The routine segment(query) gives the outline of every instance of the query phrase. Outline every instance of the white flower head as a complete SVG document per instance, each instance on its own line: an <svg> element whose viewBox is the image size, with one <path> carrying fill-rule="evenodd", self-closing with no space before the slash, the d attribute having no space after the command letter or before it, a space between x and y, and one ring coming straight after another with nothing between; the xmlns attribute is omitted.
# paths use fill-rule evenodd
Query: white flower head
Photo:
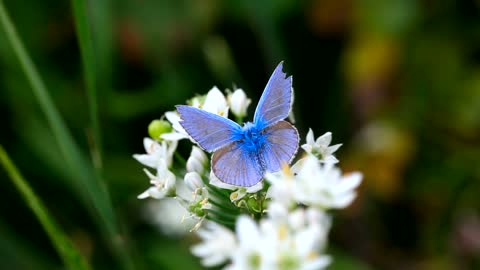
<svg viewBox="0 0 480 270"><path fill-rule="evenodd" d="M358 187L362 179L362 175L357 172L342 176L340 169L336 167L331 163L320 164L316 158L312 156L307 156L303 161L301 168L296 176L297 184L296 192L295 196L299 202L318 207L322 209L344 208L350 204L356 196L355 188Z"/></svg>
<svg viewBox="0 0 480 270"><path fill-rule="evenodd" d="M317 244L320 238L322 238L324 233L312 227L308 227L303 230L295 232L290 232L290 234L283 237L280 234L277 254L276 265L275 269L325 269L331 262L330 256L320 253L317 248Z"/></svg>
<svg viewBox="0 0 480 270"><path fill-rule="evenodd" d="M331 146L329 146L331 142L332 138L331 132L328 132L314 140L314 136L313 131L309 128L306 139L306 143L301 146L307 153L315 156L321 161L327 163L338 163L338 160L333 155L338 149L342 144L338 144Z"/></svg>
<svg viewBox="0 0 480 270"><path fill-rule="evenodd" d="M192 247L191 250L194 255L202 258L201 263L207 267L217 266L226 262L231 258L237 248L237 243L234 233L228 229L216 223L208 221L202 228L197 231L197 235L202 239L202 242Z"/></svg>
<svg viewBox="0 0 480 270"><path fill-rule="evenodd" d="M311 207L305 208L298 208L287 216L287 222L291 230L295 232L310 232L311 241L314 241L311 243L312 249L319 251L323 250L326 245L327 241L328 234L331 226L331 217L325 212L321 210Z"/></svg>
<svg viewBox="0 0 480 270"><path fill-rule="evenodd" d="M166 166L170 167L172 163L172 158L177 146L177 142L175 141L169 142L163 141L160 143L150 138L146 137L143 141L144 147L147 153L148 154L134 154L133 157L138 161L144 165L153 168L157 168L161 164L162 160L166 162Z"/></svg>
<svg viewBox="0 0 480 270"><path fill-rule="evenodd" d="M272 261L272 255L274 243L272 238L267 236L264 229L257 225L254 220L247 216L240 216L236 222L236 230L235 228L238 243L238 247L232 255L233 255L231 259L232 263L225 268L231 270L258 269L271 269Z"/></svg>
<svg viewBox="0 0 480 270"><path fill-rule="evenodd" d="M188 172L185 176L183 182L179 183L178 187L177 196L176 198L183 207L187 210L188 214L184 216L184 220L191 219L196 220L196 224L190 231L196 231L201 225L203 221L206 217L208 213L207 210L211 209L212 205L209 201L209 194L207 189L204 185L200 175L196 172Z"/></svg>
<svg viewBox="0 0 480 270"><path fill-rule="evenodd" d="M268 173L265 175L265 179L272 184L267 191L267 197L271 198L272 202L278 203L287 209L288 209L295 205L296 203L294 195L295 194L296 184L293 173L289 167L285 165L282 170L274 173Z"/></svg>
<svg viewBox="0 0 480 270"><path fill-rule="evenodd" d="M172 172L168 170L165 160L161 160L160 164L157 169L157 175L153 175L151 172L146 169L144 169L145 172L150 179L150 182L153 186L148 189L137 197L140 199L144 199L150 197L157 199L161 199L165 197L170 197L175 196L176 189L175 188L176 177Z"/></svg>
<svg viewBox="0 0 480 270"><path fill-rule="evenodd" d="M270 235L274 242L274 269L324 269L330 262L330 257L321 253L326 245L328 232L330 227L329 218L325 213L311 208L298 208L292 212L287 213L283 215L283 220L280 215L275 218L270 220L273 222L262 222L269 224L268 232L274 232ZM268 217L272 218L270 212ZM312 214L312 210L317 213Z"/></svg>
<svg viewBox="0 0 480 270"><path fill-rule="evenodd" d="M227 97L228 103L231 109L232 113L236 116L241 118L246 116L247 110L248 107L251 102L251 99L247 98L246 94L245 93L242 89L236 89L233 93L229 93Z"/></svg>
<svg viewBox="0 0 480 270"><path fill-rule="evenodd" d="M259 224L255 223L250 217L245 216L241 216L237 219L236 226L236 233L238 241L238 247L232 255L231 264L227 266L227 270L248 269L323 269L330 263L330 257L325 255L320 254L316 248L319 240L324 232L317 231L314 227L307 225L298 230L292 230L287 223L273 222L268 219L262 219Z"/></svg>
<svg viewBox="0 0 480 270"><path fill-rule="evenodd" d="M187 168L187 172L192 172L194 171L200 174L204 173L206 168L208 165L208 158L204 151L199 148L200 147L194 146L193 145L192 150L190 156L187 161L186 168Z"/></svg>

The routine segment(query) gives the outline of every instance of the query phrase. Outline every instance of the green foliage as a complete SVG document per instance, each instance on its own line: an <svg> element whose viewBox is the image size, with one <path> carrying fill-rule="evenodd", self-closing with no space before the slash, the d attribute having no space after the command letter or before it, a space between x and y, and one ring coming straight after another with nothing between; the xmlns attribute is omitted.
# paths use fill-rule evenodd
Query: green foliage
<svg viewBox="0 0 480 270"><path fill-rule="evenodd" d="M59 227L47 211L44 205L38 198L10 159L1 145L0 146L0 161L18 190L21 194L25 202L36 216L51 240L56 250L59 254L67 267L72 270L88 270L90 268L83 257Z"/></svg>
<svg viewBox="0 0 480 270"><path fill-rule="evenodd" d="M94 218L99 217L97 221L100 227L104 232L106 237L110 239L111 243L118 255L122 260L124 267L129 268L128 255L125 253L123 244L115 239L119 237L118 227L109 196L108 192L106 188L99 178L93 173L93 169L75 144L61 117L51 99L44 83L31 59L27 53L5 9L2 1L0 4L0 17L3 28L12 47L24 72L52 130L58 144L64 161L71 175L72 186L78 190L83 199L95 209ZM89 86L92 97L92 103L95 103L93 81ZM91 106L92 118L96 118L96 104ZM87 72L87 81L94 80L93 75ZM89 68L94 65L88 62ZM92 60L90 55L87 60ZM97 140L100 137L95 136Z"/></svg>
<svg viewBox="0 0 480 270"><path fill-rule="evenodd" d="M345 143L338 153L345 171L360 170L365 176L358 200L348 209L335 217L330 246L334 246L332 269L382 269L405 268L432 269L479 269L479 249L471 239L478 239L480 172L478 167L480 152L480 90L479 1L347 0L298 1L153 1L95 1L91 0L53 1L0 1L0 110L3 119L0 141L39 198L48 210L65 233L95 268L166 269L199 269L198 261L188 255L188 249L195 240L188 236L180 240L158 233L145 209L152 201L140 201L135 197L149 186L148 180L131 154L143 152L142 138L162 131L164 127L147 129L150 122L196 94L204 94L215 84L221 89L241 87L256 105L271 70L279 61L284 60L286 71L294 75L296 125L303 139L310 126L317 135L331 130L336 141ZM9 181L0 181L3 194L0 200L0 263L19 269L59 269L59 260L41 229L31 225L30 212ZM247 198L240 203L254 210L262 205ZM186 157L191 149L180 141L179 153ZM215 217L232 227L232 217ZM218 203L229 200L228 195L218 193Z"/></svg>

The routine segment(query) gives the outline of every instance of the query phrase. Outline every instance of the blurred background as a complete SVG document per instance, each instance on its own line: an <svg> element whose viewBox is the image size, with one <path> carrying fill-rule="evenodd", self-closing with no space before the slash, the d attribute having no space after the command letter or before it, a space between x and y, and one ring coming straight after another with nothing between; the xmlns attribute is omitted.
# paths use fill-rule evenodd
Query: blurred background
<svg viewBox="0 0 480 270"><path fill-rule="evenodd" d="M142 142L150 122L196 94L205 94L214 84L221 89L239 87L252 99L251 114L275 66L283 59L287 74L292 74L295 93L294 113L297 127L303 140L310 126L317 136L331 130L334 144L344 143L336 154L344 171L361 170L365 176L356 201L347 209L335 212L328 253L334 256L333 269L480 269L480 0L405 0L231 1L209 0L186 1L122 0L87 1L87 12L94 52L101 147L92 144L92 122L89 115L86 85L71 3L67 1L36 1L19 0L3 2L80 152L89 165L98 168L108 188L115 212L136 269L201 269L197 259L191 256L188 248L197 240L191 235L179 237L157 227L167 218L159 212L152 212L150 202L135 198L150 185L140 164L131 157L135 153L144 153ZM122 269L111 249L80 189L75 186L76 174L65 164L50 126L6 38L5 30L0 30L0 110L2 117L0 142L60 226L96 269ZM0 263L3 269L63 269L62 263L45 232L2 168L0 172Z"/></svg>

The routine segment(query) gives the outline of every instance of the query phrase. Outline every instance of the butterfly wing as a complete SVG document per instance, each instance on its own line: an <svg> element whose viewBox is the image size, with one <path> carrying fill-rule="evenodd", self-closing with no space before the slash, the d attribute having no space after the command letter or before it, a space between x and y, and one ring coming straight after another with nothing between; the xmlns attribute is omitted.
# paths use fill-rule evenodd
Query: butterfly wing
<svg viewBox="0 0 480 270"><path fill-rule="evenodd" d="M266 170L272 172L279 171L283 165L290 163L298 149L299 141L299 136L297 130L289 123L282 120L264 130L264 133L266 137L266 142L261 151L261 154Z"/></svg>
<svg viewBox="0 0 480 270"><path fill-rule="evenodd" d="M236 123L226 118L220 116L194 107L183 105L176 105L177 110L180 114L181 119L180 124L193 139L204 149L210 152L235 141L236 140L234 135L240 131L241 127Z"/></svg>
<svg viewBox="0 0 480 270"><path fill-rule="evenodd" d="M214 174L223 182L233 185L246 187L255 185L257 183L263 178L264 170L261 168L258 155L254 152L245 151L239 142L234 142L214 152L212 159L212 169Z"/></svg>
<svg viewBox="0 0 480 270"><path fill-rule="evenodd" d="M254 117L254 123L262 127L268 126L286 118L290 112L292 100L292 76L286 77L286 74L282 71L283 67L283 61L275 69L268 82L257 106Z"/></svg>

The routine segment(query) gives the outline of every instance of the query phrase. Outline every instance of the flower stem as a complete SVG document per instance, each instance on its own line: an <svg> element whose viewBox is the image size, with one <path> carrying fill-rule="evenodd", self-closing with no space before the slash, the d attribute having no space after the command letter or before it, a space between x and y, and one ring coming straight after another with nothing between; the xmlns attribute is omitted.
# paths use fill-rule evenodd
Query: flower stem
<svg viewBox="0 0 480 270"><path fill-rule="evenodd" d="M186 167L186 162L185 158L180 155L176 150L174 153L174 156L177 162L178 161L180 163L181 167Z"/></svg>

